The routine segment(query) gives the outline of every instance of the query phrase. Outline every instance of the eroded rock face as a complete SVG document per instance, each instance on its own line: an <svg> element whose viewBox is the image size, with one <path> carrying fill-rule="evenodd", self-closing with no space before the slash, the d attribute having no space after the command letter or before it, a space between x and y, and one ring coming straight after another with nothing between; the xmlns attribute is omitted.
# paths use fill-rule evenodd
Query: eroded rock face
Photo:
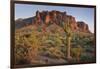
<svg viewBox="0 0 100 69"><path fill-rule="evenodd" d="M75 32L77 31L79 27L77 25L77 21L76 23L75 17L71 16L72 15L68 15L66 16L70 17L71 30Z"/></svg>
<svg viewBox="0 0 100 69"><path fill-rule="evenodd" d="M80 21L76 23L78 24L76 25L80 28L78 30L82 32L85 32L90 33L89 28L87 24L84 22Z"/></svg>
<svg viewBox="0 0 100 69"><path fill-rule="evenodd" d="M66 23L67 23L67 21L68 17L70 22L71 28L71 29L73 32L77 32L78 31L83 32L90 33L88 26L88 24L84 23L86 22L80 21L76 22L76 20L74 16L70 15L69 15L65 12L55 11L57 10L53 10L51 11L43 11L41 12L37 11L35 16L34 16L32 20L30 19L32 22L31 24L34 24L38 26L41 25L45 25L43 26L44 30L48 25L54 24L58 24L56 25L61 26L63 22Z"/></svg>
<svg viewBox="0 0 100 69"><path fill-rule="evenodd" d="M62 12L54 10L52 11L45 11L41 12L37 11L36 14L36 20L37 18L36 22L33 23L39 23L37 24L41 23L39 24L43 23L48 24L53 24L54 23L58 25L61 25L62 22L66 23L67 18L70 18L70 22L72 31L77 32L75 31L87 32L88 33L89 32L90 33L88 26L85 22L81 21L77 22L76 21L75 17L71 16L72 15L67 15L67 13L66 12Z"/></svg>

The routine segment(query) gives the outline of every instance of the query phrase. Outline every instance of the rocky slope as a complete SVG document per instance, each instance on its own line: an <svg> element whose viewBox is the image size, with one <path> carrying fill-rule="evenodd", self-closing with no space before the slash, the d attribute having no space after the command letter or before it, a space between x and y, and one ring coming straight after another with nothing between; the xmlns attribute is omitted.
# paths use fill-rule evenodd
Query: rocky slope
<svg viewBox="0 0 100 69"><path fill-rule="evenodd" d="M54 10L52 11L43 11L41 12L37 11L35 16L29 18L23 19L19 19L15 21L15 24L16 28L21 28L25 26L31 25L35 25L38 26L43 25L43 29L45 29L45 28L49 26L47 25L55 24L59 26L63 25L62 24L62 22L67 23L66 21L68 17L70 19L70 23L72 31L75 32L79 31L80 32L91 33L89 29L88 24L84 23L86 22L80 21L77 22L74 16L70 15L69 16L66 12L62 12Z"/></svg>

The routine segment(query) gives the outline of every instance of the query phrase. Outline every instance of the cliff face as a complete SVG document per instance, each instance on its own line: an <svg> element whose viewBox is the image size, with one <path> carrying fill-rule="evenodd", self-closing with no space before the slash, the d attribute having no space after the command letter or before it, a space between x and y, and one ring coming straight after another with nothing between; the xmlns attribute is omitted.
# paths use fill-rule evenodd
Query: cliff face
<svg viewBox="0 0 100 69"><path fill-rule="evenodd" d="M89 29L88 24L84 23L86 22L79 21L78 20L77 25L79 29L79 31L90 33Z"/></svg>
<svg viewBox="0 0 100 69"><path fill-rule="evenodd" d="M44 11L40 12L38 11L36 12L36 16L34 16L32 20L32 17L29 21L31 20L31 22L27 24L37 25L35 26L44 25L44 27L48 27L47 26L51 24L55 24L59 26L61 26L62 22L67 23L66 19L67 21L67 18L70 18L70 23L72 31L75 32L79 31L82 32L90 33L88 26L85 22L81 21L76 22L76 21L75 17L72 16L67 14L66 12L62 12L54 10L52 11ZM26 19L27 21L29 20L27 19ZM24 19L24 21L25 21L25 20ZM44 29L45 29L45 28L44 28Z"/></svg>
<svg viewBox="0 0 100 69"><path fill-rule="evenodd" d="M62 22L66 23L67 18L70 18L70 22L72 31L76 32L77 31L90 33L88 26L85 22L81 21L76 22L75 17L71 16L72 15L67 15L67 13L66 12L62 12L53 10L53 11L48 12L48 11L39 12L39 11L36 12L35 21L34 19L32 23L38 25L44 23L47 25L48 24L53 24L54 23L58 25L61 25Z"/></svg>

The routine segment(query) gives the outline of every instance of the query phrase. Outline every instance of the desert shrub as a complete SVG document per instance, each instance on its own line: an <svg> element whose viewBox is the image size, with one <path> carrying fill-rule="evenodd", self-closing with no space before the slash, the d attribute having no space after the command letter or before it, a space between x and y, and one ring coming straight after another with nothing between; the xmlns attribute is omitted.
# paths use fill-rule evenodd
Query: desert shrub
<svg viewBox="0 0 100 69"><path fill-rule="evenodd" d="M57 38L54 39L55 43L55 46L61 46L62 42L61 39Z"/></svg>
<svg viewBox="0 0 100 69"><path fill-rule="evenodd" d="M94 52L94 47L93 47L89 45L85 45L84 47L84 51L90 53Z"/></svg>
<svg viewBox="0 0 100 69"><path fill-rule="evenodd" d="M80 60L82 62L95 62L95 57L90 55L86 53L85 53L81 55Z"/></svg>
<svg viewBox="0 0 100 69"><path fill-rule="evenodd" d="M21 54L22 55L16 54L15 57L16 55L15 60L15 64L17 65L30 64L31 63L26 57Z"/></svg>
<svg viewBox="0 0 100 69"><path fill-rule="evenodd" d="M49 34L48 37L45 38L44 41L45 44L49 44L51 46L61 46L62 42L62 41L59 34L55 33L57 34L51 34L53 35ZM43 38L44 38L44 37L43 36Z"/></svg>
<svg viewBox="0 0 100 69"><path fill-rule="evenodd" d="M88 38L83 41L87 42L84 44L87 45L93 46L94 44L93 45L94 41L95 40Z"/></svg>
<svg viewBox="0 0 100 69"><path fill-rule="evenodd" d="M54 47L49 48L46 52L45 50L45 56L47 56L53 58L63 58L64 56L64 54L58 49Z"/></svg>
<svg viewBox="0 0 100 69"><path fill-rule="evenodd" d="M40 31L41 33L42 29L40 25L37 30L39 33Z"/></svg>
<svg viewBox="0 0 100 69"><path fill-rule="evenodd" d="M18 38L18 34L17 37L15 41L15 64L26 64L31 62L27 60L29 59L26 58L27 54L25 53L28 53L28 47L24 42L24 37L22 37L22 36Z"/></svg>
<svg viewBox="0 0 100 69"><path fill-rule="evenodd" d="M73 45L75 46L76 45L77 47L77 43L78 44L82 46L88 45L93 46L94 40L93 36L91 36L88 34L80 32L81 33L76 34L78 33L74 33L72 40Z"/></svg>
<svg viewBox="0 0 100 69"><path fill-rule="evenodd" d="M51 34L47 34L49 35L44 37L46 38L42 37L44 38L43 41L44 44L42 44L46 47L44 48L42 48L41 51L45 53L46 56L54 58L61 58L65 57L66 52L66 48L64 47L66 47L64 43L62 42L66 39L62 39L65 37L61 37L63 36L58 33L53 33ZM45 51L44 52L44 50L45 50ZM43 54L43 53L42 52L42 54Z"/></svg>
<svg viewBox="0 0 100 69"><path fill-rule="evenodd" d="M76 48L71 48L71 53L73 58L74 58L78 61L80 61L80 57L82 53L82 48L79 44Z"/></svg>
<svg viewBox="0 0 100 69"><path fill-rule="evenodd" d="M31 63L31 59L32 60L37 56L40 43L39 42L39 38L38 40L37 36L35 32L33 32L30 34L29 34L26 36L27 35L21 32L21 35L17 34L15 36L15 40L16 38L15 43L15 55L16 59L15 57L16 64L20 64ZM26 61L25 63L23 62Z"/></svg>
<svg viewBox="0 0 100 69"><path fill-rule="evenodd" d="M53 46L55 45L53 44L55 44L53 40L46 40L45 43L49 44Z"/></svg>
<svg viewBox="0 0 100 69"><path fill-rule="evenodd" d="M65 45L64 45L60 47L59 47L64 54L66 51L67 50Z"/></svg>

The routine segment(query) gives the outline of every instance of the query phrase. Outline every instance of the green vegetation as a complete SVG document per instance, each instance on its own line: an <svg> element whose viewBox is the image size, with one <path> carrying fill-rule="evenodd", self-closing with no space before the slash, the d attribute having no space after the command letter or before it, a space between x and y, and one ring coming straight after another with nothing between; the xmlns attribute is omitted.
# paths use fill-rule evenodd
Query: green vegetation
<svg viewBox="0 0 100 69"><path fill-rule="evenodd" d="M95 60L95 53L94 38L93 34L89 33L85 33L79 32L81 33L76 32L72 32L69 25L70 22L68 20L66 24L65 22L64 24L61 28L60 26L56 29L53 30L53 27L51 31L49 30L46 31L48 32L44 32L43 33L42 28L40 25L37 29L33 29L35 28L31 26L22 28L23 29L16 29L15 36L15 64L18 65L31 64L35 65L38 64L36 65L43 64L51 64L55 63L53 64L60 63L70 63L68 62L70 59L65 59L67 58L71 58L71 64L72 63L90 62L94 62ZM57 31L61 29L65 32L60 33L60 31ZM48 27L50 27L49 25Z"/></svg>

